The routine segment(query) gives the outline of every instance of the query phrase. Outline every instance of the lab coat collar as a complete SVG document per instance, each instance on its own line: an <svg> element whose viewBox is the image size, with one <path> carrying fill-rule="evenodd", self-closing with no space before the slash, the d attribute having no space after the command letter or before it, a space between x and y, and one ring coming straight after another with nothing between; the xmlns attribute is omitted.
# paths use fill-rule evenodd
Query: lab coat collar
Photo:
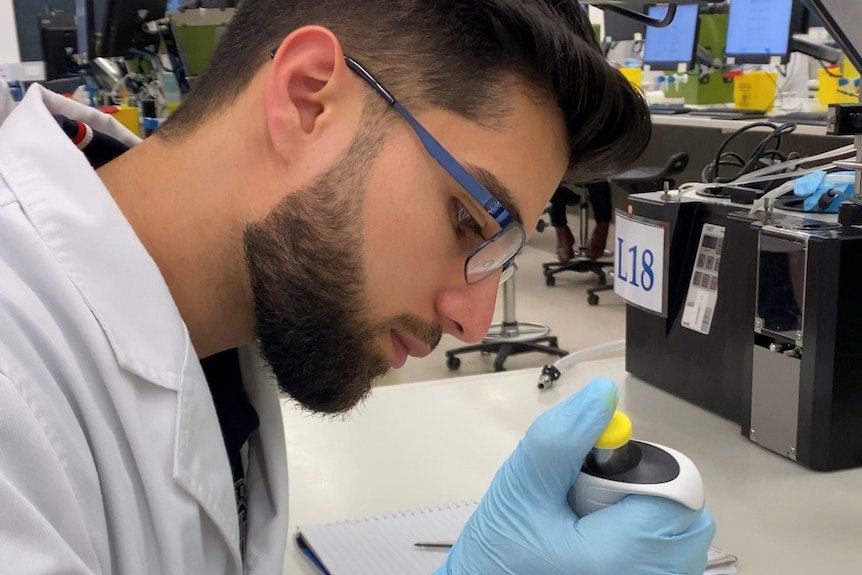
<svg viewBox="0 0 862 575"><path fill-rule="evenodd" d="M170 389L177 389L190 345L185 326L162 275L106 188L86 159L61 129L52 115L58 114L79 120L129 146L135 146L140 140L111 117L34 85L0 128L0 151L2 176L14 192L23 210L82 295L106 334L121 367L149 381Z"/></svg>
<svg viewBox="0 0 862 575"><path fill-rule="evenodd" d="M173 479L191 494L218 528L234 558L234 572L241 572L238 520L232 478L212 398L185 325L158 268L89 163L52 117L57 114L79 120L131 147L141 141L109 116L66 99L35 85L0 128L0 178L4 179L24 212L86 302L106 335L120 368L162 387L177 391L177 423L173 470ZM277 387L265 378L266 371L251 347L241 350L244 384L262 425L249 442L249 450L255 454L248 473L249 507L247 566L252 573L275 573L281 569L287 532L286 453Z"/></svg>
<svg viewBox="0 0 862 575"><path fill-rule="evenodd" d="M112 118L54 94L35 85L0 128L0 172L27 217L85 301L105 333L120 368L154 384L176 392L178 410L172 478L194 498L218 528L233 557L233 572L241 572L238 525L232 478L212 398L184 324L159 269L85 157L61 129L53 116L57 114L79 120L132 146L140 141Z"/></svg>

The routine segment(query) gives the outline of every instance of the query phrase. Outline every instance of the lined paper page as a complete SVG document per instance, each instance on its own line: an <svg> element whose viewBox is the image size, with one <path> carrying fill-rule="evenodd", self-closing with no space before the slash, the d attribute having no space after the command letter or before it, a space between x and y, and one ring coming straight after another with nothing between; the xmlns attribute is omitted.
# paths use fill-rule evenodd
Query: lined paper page
<svg viewBox="0 0 862 575"><path fill-rule="evenodd" d="M476 501L456 504L358 520L319 525L299 526L298 529L306 542L332 575L429 575L443 563L447 554L447 550L431 550L415 549L414 544L418 542L453 542L477 506Z"/></svg>
<svg viewBox="0 0 862 575"><path fill-rule="evenodd" d="M298 530L307 544L332 575L429 575L443 564L448 550L416 549L414 544L418 542L454 542L458 535L477 506L477 502L466 502L351 521L317 525L299 526ZM710 547L708 555L708 566L704 575L730 575L737 572L735 557L715 547Z"/></svg>

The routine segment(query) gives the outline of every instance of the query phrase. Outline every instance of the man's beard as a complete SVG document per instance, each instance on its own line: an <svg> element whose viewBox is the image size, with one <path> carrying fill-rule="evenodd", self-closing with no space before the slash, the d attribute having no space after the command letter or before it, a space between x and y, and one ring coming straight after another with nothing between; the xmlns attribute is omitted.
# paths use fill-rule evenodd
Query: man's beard
<svg viewBox="0 0 862 575"><path fill-rule="evenodd" d="M255 328L262 356L271 367L281 389L304 407L317 412L340 413L348 410L368 396L373 381L388 371L389 361L373 343L395 328L434 346L440 341L440 329L408 314L385 321L373 321L368 311L364 288L366 281L362 240L362 204L370 167L381 144L380 139L357 136L343 157L311 186L286 196L263 221L248 225L244 233L245 256L254 300Z"/></svg>

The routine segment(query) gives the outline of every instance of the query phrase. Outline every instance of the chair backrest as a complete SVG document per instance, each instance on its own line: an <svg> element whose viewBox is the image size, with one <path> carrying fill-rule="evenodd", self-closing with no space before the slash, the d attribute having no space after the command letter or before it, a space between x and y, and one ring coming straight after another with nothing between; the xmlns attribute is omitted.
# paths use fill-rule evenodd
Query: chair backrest
<svg viewBox="0 0 862 575"><path fill-rule="evenodd" d="M689 159L688 153L684 152L681 152L671 155L665 164L662 171L662 177L668 176L682 172L687 166Z"/></svg>
<svg viewBox="0 0 862 575"><path fill-rule="evenodd" d="M670 156L663 166L644 166L631 169L610 179L629 193L651 192L662 189L666 182L670 188L676 188L676 182L671 176L683 172L688 165L689 155L685 152L679 152Z"/></svg>

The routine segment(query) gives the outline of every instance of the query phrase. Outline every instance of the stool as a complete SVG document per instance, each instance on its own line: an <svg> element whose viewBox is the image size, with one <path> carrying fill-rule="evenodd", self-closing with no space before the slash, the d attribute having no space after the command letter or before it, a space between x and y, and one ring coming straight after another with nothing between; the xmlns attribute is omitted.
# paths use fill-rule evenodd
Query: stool
<svg viewBox="0 0 862 575"><path fill-rule="evenodd" d="M554 336L550 336L550 328L541 324L517 321L515 317L515 276L511 276L502 286L504 304L502 322L492 324L486 336L481 343L446 351L447 367L451 370L457 370L460 366L461 361L458 355L474 352L485 354L495 353L494 368L495 372L505 371L504 362L510 356L531 352L540 352L561 357L569 353L558 348L558 339Z"/></svg>

